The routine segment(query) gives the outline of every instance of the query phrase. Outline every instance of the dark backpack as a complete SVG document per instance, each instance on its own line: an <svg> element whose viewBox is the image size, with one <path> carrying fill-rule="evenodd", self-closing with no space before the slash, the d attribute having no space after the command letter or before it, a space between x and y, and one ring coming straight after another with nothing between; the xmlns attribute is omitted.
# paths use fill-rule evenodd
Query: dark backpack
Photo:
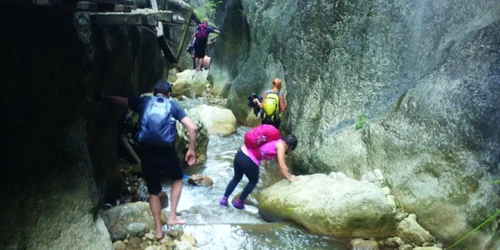
<svg viewBox="0 0 500 250"><path fill-rule="evenodd" d="M198 25L198 28L196 33L196 37L197 41L207 41L208 39L208 32L207 28L208 28L206 24L204 23L202 23Z"/></svg>
<svg viewBox="0 0 500 250"><path fill-rule="evenodd" d="M145 144L159 146L173 146L177 135L176 122L175 118L172 115L172 105L170 99L159 96L153 96L148 101L145 106L140 123L140 131L138 137L138 141Z"/></svg>

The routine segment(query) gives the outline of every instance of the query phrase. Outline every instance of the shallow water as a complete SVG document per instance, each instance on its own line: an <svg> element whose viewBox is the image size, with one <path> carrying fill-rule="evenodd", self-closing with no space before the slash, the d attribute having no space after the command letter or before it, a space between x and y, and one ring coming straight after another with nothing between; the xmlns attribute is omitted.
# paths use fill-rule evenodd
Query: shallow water
<svg viewBox="0 0 500 250"><path fill-rule="evenodd" d="M212 178L214 182L213 188L190 186L185 182L177 210L188 224L181 227L185 232L191 232L198 241L197 247L201 249L337 249L341 250L349 249L345 244L333 238L308 234L302 230L291 225L278 223L268 223L261 219L256 206L245 205L246 209L242 211L230 207L219 207L219 201L223 194L228 183L233 176L232 161L243 140L243 135L249 128L240 127L235 135L223 138L218 136L211 136L208 148L206 165L200 168L185 169L188 175L199 172ZM271 164L265 171L261 171L261 175L269 179L279 179L278 172ZM245 176L229 199L241 192L247 182ZM170 187L164 184L164 190L169 195ZM163 211L168 215L169 207Z"/></svg>

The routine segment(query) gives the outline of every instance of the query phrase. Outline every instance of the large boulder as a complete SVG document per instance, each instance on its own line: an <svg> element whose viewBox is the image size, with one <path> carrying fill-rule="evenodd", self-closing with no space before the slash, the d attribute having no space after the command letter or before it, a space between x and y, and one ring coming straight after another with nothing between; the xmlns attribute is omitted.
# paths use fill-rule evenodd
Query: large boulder
<svg viewBox="0 0 500 250"><path fill-rule="evenodd" d="M209 71L205 70L201 71L197 71L190 69L176 74L177 78L173 84L172 91L172 96L175 97L186 96L191 98L203 96L206 90L206 87L209 82L207 79Z"/></svg>
<svg viewBox="0 0 500 250"><path fill-rule="evenodd" d="M231 110L223 108L205 105L200 105L189 110L188 115L192 117L197 117L193 119L199 119L206 128L209 134L218 134L223 136L227 136L232 134L236 132L236 119Z"/></svg>
<svg viewBox="0 0 500 250"><path fill-rule="evenodd" d="M359 181L348 178L344 175L333 174L331 177L323 174L298 176L299 180L295 182L290 182L283 180L261 191L259 197L259 213L265 220L288 220L296 223L315 233L340 237L381 237L388 236L394 233L396 228L395 209L388 200L382 190L372 183Z"/></svg>

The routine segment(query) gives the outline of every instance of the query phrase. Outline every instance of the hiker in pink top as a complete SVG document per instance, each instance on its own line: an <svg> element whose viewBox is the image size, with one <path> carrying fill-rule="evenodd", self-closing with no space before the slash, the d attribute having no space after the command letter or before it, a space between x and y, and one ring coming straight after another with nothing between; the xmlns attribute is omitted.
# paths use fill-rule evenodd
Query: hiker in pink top
<svg viewBox="0 0 500 250"><path fill-rule="evenodd" d="M227 186L225 193L219 204L223 206L228 206L228 198L241 180L244 174L248 178L249 182L244 189L240 197L232 203L233 207L240 209L244 209L244 201L257 185L259 178L259 160L268 160L276 158L281 172L285 178L291 182L297 180L295 176L288 173L288 169L285 162L285 154L286 154L292 151L296 148L298 141L294 135L289 135L282 139L276 140L268 142L258 148L261 154L258 159L244 144L235 156L233 165L234 167L234 176Z"/></svg>

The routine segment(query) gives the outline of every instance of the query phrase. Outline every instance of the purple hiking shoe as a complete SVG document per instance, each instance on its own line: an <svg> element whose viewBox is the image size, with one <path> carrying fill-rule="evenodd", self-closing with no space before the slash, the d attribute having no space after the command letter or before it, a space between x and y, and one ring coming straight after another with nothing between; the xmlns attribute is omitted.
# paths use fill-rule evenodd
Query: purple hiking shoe
<svg viewBox="0 0 500 250"><path fill-rule="evenodd" d="M244 204L240 199L236 199L232 204L234 208L241 210L242 210L246 207L244 207Z"/></svg>
<svg viewBox="0 0 500 250"><path fill-rule="evenodd" d="M227 197L223 197L220 202L220 205L223 206L228 206L228 198Z"/></svg>

